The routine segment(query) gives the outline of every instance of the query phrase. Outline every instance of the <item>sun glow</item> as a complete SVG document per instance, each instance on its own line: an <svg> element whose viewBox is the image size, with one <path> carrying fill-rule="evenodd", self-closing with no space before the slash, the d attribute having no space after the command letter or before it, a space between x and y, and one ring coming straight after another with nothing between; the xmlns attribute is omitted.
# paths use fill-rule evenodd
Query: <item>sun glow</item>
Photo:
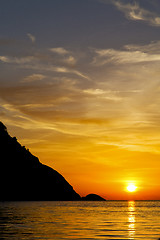
<svg viewBox="0 0 160 240"><path fill-rule="evenodd" d="M137 188L134 184L129 184L127 187L127 191L130 192L135 192Z"/></svg>

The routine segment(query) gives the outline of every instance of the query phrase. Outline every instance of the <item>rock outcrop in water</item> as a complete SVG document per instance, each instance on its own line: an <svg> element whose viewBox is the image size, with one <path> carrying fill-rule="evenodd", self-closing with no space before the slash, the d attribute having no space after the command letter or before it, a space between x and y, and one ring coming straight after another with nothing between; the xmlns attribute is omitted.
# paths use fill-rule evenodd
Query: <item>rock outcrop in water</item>
<svg viewBox="0 0 160 240"><path fill-rule="evenodd" d="M100 196L96 194L89 194L85 197L82 197L82 200L85 201L106 201L106 199L105 199Z"/></svg>
<svg viewBox="0 0 160 240"><path fill-rule="evenodd" d="M0 201L24 201L39 200L56 201L81 200L81 197L75 192L70 184L65 180L63 176L56 171L49 167L40 163L39 159L33 155L24 147L20 145L15 137L12 137L8 134L7 129L1 121L0 124Z"/></svg>

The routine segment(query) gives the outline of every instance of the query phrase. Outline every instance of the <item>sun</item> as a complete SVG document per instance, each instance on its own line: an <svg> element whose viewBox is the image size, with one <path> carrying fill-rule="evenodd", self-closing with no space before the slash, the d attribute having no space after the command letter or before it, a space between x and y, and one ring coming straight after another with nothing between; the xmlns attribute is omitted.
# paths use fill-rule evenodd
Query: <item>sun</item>
<svg viewBox="0 0 160 240"><path fill-rule="evenodd" d="M137 188L134 184L129 184L127 187L127 191L130 192L135 192Z"/></svg>

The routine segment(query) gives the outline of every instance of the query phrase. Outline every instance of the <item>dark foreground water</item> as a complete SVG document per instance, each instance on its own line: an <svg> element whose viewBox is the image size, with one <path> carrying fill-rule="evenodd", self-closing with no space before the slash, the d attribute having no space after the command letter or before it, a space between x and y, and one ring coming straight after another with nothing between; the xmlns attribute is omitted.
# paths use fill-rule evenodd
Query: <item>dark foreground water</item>
<svg viewBox="0 0 160 240"><path fill-rule="evenodd" d="M160 201L109 201L105 202L0 202L0 240L6 240L10 239L15 240L53 239L60 240L64 239L81 240L88 239L92 240L111 239L144 239L148 240L160 238Z"/></svg>

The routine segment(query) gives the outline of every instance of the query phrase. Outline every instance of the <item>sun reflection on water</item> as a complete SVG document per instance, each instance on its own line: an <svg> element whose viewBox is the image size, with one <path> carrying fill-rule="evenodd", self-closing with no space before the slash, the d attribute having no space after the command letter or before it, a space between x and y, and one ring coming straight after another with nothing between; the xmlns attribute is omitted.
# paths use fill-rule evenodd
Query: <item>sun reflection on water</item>
<svg viewBox="0 0 160 240"><path fill-rule="evenodd" d="M135 231L135 221L136 223L135 216L135 202L133 201L129 201L128 204L128 231L129 237L130 239L134 239Z"/></svg>

